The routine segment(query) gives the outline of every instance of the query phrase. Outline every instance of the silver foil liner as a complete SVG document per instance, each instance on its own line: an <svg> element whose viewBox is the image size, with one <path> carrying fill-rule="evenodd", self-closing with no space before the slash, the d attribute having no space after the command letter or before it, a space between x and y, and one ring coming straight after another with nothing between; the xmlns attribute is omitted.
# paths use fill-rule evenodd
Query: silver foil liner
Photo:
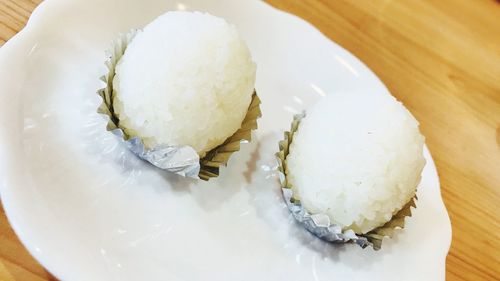
<svg viewBox="0 0 500 281"><path fill-rule="evenodd" d="M256 93L254 92L247 114L240 129L222 144L207 153L207 155L201 159L197 152L191 146L170 146L166 145L149 148L146 147L140 138L129 136L119 125L119 117L115 114L113 105L114 95L113 80L115 76L115 70L116 66L124 54L128 45L135 37L139 31L137 30L131 30L130 32L120 35L112 44L112 48L106 52L108 59L105 64L108 70L107 74L100 78L107 86L97 92L103 101L97 111L109 118L106 129L124 141L129 150L142 159L161 169L186 177L205 180L218 176L220 166L227 165L229 158L232 154L240 149L240 142L251 141L251 131L257 128L257 119L261 117L260 104L260 100Z"/></svg>
<svg viewBox="0 0 500 281"><path fill-rule="evenodd" d="M291 185L287 179L288 170L286 159L289 153L289 148L293 140L294 134L298 129L300 122L306 115L304 113L294 116L290 131L284 133L284 140L279 143L279 152L276 154L278 162L279 180L282 187L283 196L288 208L295 219L307 230L322 240L333 243L354 243L363 248L371 246L376 250L380 249L384 237L393 237L395 229L404 228L405 218L411 215L411 208L416 206L415 204L416 196L409 201L399 212L395 214L389 222L365 234L357 234L352 230L342 230L341 226L331 222L329 216L325 214L311 214L300 204L300 199L295 196Z"/></svg>
<svg viewBox="0 0 500 281"><path fill-rule="evenodd" d="M139 138L130 138L124 141L128 149L134 153L135 155L161 169L186 177L197 178L200 171L200 167L199 156L193 148L189 146L158 146L152 149L146 149L142 142ZM125 135L122 129L117 129L110 131L115 135L125 140Z"/></svg>

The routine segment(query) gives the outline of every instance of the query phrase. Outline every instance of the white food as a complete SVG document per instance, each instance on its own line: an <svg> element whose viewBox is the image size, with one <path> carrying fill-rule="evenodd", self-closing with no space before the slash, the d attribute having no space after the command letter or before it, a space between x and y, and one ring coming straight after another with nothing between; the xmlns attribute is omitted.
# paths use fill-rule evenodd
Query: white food
<svg viewBox="0 0 500 281"><path fill-rule="evenodd" d="M256 69L248 48L233 25L228 24L225 20L208 14L196 12L168 12L145 27L129 45L123 57L117 66L114 86L117 93L115 101L115 110L120 120L120 125L129 135L140 137L148 148L160 145L190 145L202 156L208 151L221 144L240 128L249 106L254 89Z"/></svg>
<svg viewBox="0 0 500 281"><path fill-rule="evenodd" d="M419 132L418 123L408 110L392 96L375 94L356 94L329 95L310 110L302 121L290 147L290 153L287 159L290 181L303 206L312 214L324 213L328 215L332 222L340 225L344 230L351 229L359 234L366 233L390 220L415 194L425 162L423 155L424 138Z"/></svg>

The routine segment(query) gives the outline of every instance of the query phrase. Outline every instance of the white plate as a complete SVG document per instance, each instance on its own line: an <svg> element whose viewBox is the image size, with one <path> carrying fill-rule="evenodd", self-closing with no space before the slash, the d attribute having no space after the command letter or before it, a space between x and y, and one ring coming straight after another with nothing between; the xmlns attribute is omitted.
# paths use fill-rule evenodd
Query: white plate
<svg viewBox="0 0 500 281"><path fill-rule="evenodd" d="M276 177L271 170L278 140L290 123L292 114L308 107L323 95L347 91L369 91L375 94L388 94L387 89L370 70L349 53L326 38L310 25L295 17L278 11L259 1L203 0L187 0L181 3L167 0L72 0L47 0L35 11L26 29L0 50L0 172L2 202L15 231L33 255L56 276L64 280L415 280L445 280L445 260L451 238L450 222L441 198L438 179L433 161L426 150L427 163L418 193L418 208L405 229L393 239L385 241L382 251L363 250L353 245L335 247L321 242L293 223L282 200ZM235 23L249 44L259 68L257 89L263 101L263 116L255 141L233 157L228 168L223 170L220 178L209 183L199 183L168 175L145 164L129 154L110 133L104 132L105 120L94 112L100 100L94 92L102 86L97 78L103 71L104 50L117 34L145 24L166 11L173 9L189 9L207 11Z"/></svg>

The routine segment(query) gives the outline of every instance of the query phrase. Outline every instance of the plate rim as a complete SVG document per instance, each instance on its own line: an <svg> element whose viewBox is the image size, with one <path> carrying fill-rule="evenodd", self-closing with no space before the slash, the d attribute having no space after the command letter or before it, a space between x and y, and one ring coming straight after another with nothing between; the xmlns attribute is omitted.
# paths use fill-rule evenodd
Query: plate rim
<svg viewBox="0 0 500 281"><path fill-rule="evenodd" d="M62 280L68 280L65 278L70 277L66 275L64 270L59 270L57 266L51 266L50 262L37 250L36 246L32 245L29 235L26 235L25 230L17 221L18 214L9 201L5 199L9 189L8 185L2 183L0 186L0 202L2 203L6 217L16 235L22 244L35 259L39 263L43 266L45 270ZM29 35L36 32L35 28L38 22L42 20L46 10L48 10L50 5L55 5L59 0L44 0L33 11L24 27L15 35L0 47L0 57L7 56L9 52L15 51L20 46L25 45L29 45ZM383 87L388 94L392 95L385 84L373 70L360 59L351 52L332 40L311 23L296 15L279 9L262 0L249 0L246 2L258 2L263 5L277 15L286 16L300 22L303 25L307 26L308 32L314 32L318 33L331 44L333 44L354 59L368 71ZM452 241L452 230L450 217L442 196L441 184L435 163L426 143L423 150L430 161L426 164L431 171L436 176L438 186L439 200L443 207L447 218L447 223L446 227L449 228L449 234L447 238L447 251L442 259L444 263L446 274L446 258L449 252ZM5 173L3 166L9 165L7 160L0 158L0 176ZM0 147L4 145L0 138Z"/></svg>

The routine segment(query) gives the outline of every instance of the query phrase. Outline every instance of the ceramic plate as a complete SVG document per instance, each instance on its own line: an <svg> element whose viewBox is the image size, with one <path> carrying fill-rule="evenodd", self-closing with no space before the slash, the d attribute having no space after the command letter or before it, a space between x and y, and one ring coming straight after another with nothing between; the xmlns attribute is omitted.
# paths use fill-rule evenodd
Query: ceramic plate
<svg viewBox="0 0 500 281"><path fill-rule="evenodd" d="M0 163L1 195L5 210L17 234L32 254L52 273L63 280L328 280L445 280L445 261L451 238L450 222L441 198L438 177L431 157L426 150L427 163L418 193L418 206L404 231L399 231L395 239L385 240L382 251L364 250L354 245L332 246L319 241L293 222L282 199L276 176L274 154L283 131L289 127L293 114L306 109L325 95L348 91L354 93L364 91L382 95L390 93L370 70L348 52L332 42L306 22L255 0L188 0L181 2L166 0L47 0L37 8L25 29L0 49ZM245 145L240 153L235 154L219 179L204 183L172 176L145 164L130 154L113 135L105 131L105 119L95 112L100 100L95 93L102 85L98 78L104 71L104 51L118 34L144 25L167 10L204 10L225 18L236 25L248 43L258 66L257 90L263 102L263 115L253 143Z"/></svg>

